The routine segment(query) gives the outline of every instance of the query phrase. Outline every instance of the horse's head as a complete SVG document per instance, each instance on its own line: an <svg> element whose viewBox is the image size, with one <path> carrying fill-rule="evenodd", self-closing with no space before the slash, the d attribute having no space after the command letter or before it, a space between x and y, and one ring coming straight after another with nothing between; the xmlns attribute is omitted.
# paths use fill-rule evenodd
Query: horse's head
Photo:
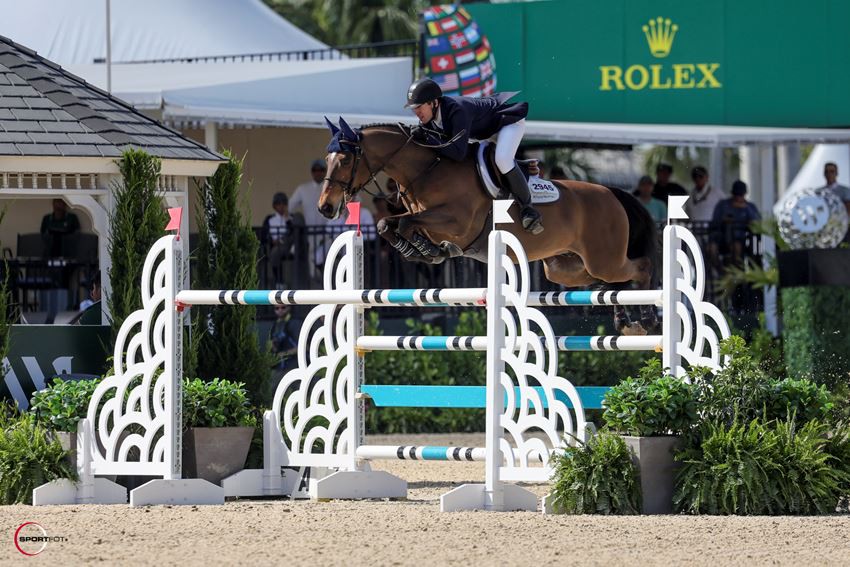
<svg viewBox="0 0 850 567"><path fill-rule="evenodd" d="M370 172L368 166L361 163L362 154L361 137L360 132L353 129L340 117L339 127L333 124L326 118L326 122L332 134L332 138L327 148L328 153L326 157L327 170L317 206L320 213L327 218L332 219L338 218L346 205L370 178Z"/></svg>

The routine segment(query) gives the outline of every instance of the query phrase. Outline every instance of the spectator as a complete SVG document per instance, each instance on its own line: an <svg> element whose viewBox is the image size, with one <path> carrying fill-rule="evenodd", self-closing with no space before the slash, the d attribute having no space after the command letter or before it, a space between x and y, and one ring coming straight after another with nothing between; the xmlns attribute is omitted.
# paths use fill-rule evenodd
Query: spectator
<svg viewBox="0 0 850 567"><path fill-rule="evenodd" d="M692 169L691 175L694 183L694 187L686 206L687 212L690 220L697 221L707 222L712 220L714 211L717 205L724 197L721 190L713 188L709 182L709 174L705 167L698 165Z"/></svg>
<svg viewBox="0 0 850 567"><path fill-rule="evenodd" d="M551 168L550 178L554 180L566 180L567 178L566 174L562 166L556 165Z"/></svg>
<svg viewBox="0 0 850 567"><path fill-rule="evenodd" d="M668 204L668 199L670 195L679 195L684 196L688 194L686 190L680 185L670 180L673 170L671 165L664 163L659 163L656 169L656 182L653 191L652 196L663 202L665 206Z"/></svg>
<svg viewBox="0 0 850 567"><path fill-rule="evenodd" d="M271 351L275 358L274 369L279 376L297 366L297 348L302 322L293 317L291 305L275 305L274 309L276 318L270 329L269 336Z"/></svg>
<svg viewBox="0 0 850 567"><path fill-rule="evenodd" d="M81 313L72 320L70 324L89 325L102 325L102 306L101 301L102 297L101 276L100 270L97 270L89 282L89 290L90 298L82 301L80 305Z"/></svg>
<svg viewBox="0 0 850 567"><path fill-rule="evenodd" d="M824 167L824 174L826 182L825 188L830 189L841 199L849 215L850 213L850 188L837 183L838 167L834 162L827 162ZM845 242L850 242L850 230L849 228L843 240Z"/></svg>
<svg viewBox="0 0 850 567"><path fill-rule="evenodd" d="M284 193L279 192L274 195L272 205L275 212L267 216L262 223L261 240L271 269L275 287L281 289L294 283L291 278L291 261L285 261L292 259L292 249L295 236L294 231L294 226L299 223L289 214L288 199Z"/></svg>
<svg viewBox="0 0 850 567"><path fill-rule="evenodd" d="M318 201L321 194L322 183L326 172L326 166L323 160L317 159L312 162L311 167L311 173L312 179L298 186L295 190L291 200L290 207L292 211L302 213L306 226L323 226L327 224L328 220L318 212Z"/></svg>
<svg viewBox="0 0 850 567"><path fill-rule="evenodd" d="M60 257L62 254L62 243L64 238L68 235L78 232L80 228L80 224L76 215L67 211L67 206L64 200L57 198L52 201L53 212L44 216L42 220L40 231L45 241L46 250L48 257Z"/></svg>
<svg viewBox="0 0 850 567"><path fill-rule="evenodd" d="M731 197L720 201L715 208L713 213L711 231L712 236L709 246L709 257L715 268L720 269L720 255L728 255L733 263L739 265L742 260L747 238L750 234L749 227L750 223L761 218L757 207L746 199L747 187L743 181L737 180L732 185Z"/></svg>
<svg viewBox="0 0 850 567"><path fill-rule="evenodd" d="M653 187L653 182L650 176L642 176L639 181L636 192L638 200L640 201L650 214L655 222L664 222L667 217L667 207L663 202L656 198L652 197Z"/></svg>
<svg viewBox="0 0 850 567"><path fill-rule="evenodd" d="M824 175L826 182L825 188L830 189L842 200L847 210L848 214L850 214L850 187L845 186L838 184L837 180L838 174L838 166L833 162L827 162L824 167Z"/></svg>

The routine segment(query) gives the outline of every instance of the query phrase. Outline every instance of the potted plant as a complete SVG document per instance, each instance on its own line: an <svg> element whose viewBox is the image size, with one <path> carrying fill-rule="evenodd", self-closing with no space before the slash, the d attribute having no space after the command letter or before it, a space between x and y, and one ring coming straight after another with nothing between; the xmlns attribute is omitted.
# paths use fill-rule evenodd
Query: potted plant
<svg viewBox="0 0 850 567"><path fill-rule="evenodd" d="M641 498L638 473L629 449L621 437L604 429L594 434L586 443L579 441L573 446L566 446L563 451L553 455L553 492L544 498L544 513L586 514L639 514Z"/></svg>
<svg viewBox="0 0 850 567"><path fill-rule="evenodd" d="M208 383L197 379L184 381L183 402L183 419L184 423L183 452L184 474L190 478L201 478L218 485L225 478L244 468L257 420L248 400L244 384L216 378Z"/></svg>
<svg viewBox="0 0 850 567"><path fill-rule="evenodd" d="M605 408L603 416L607 426L621 435L632 453L634 461L639 470L642 499L642 512L646 514L658 514L671 513L676 474L679 464L674 459L674 454L681 441L681 435L689 430L696 421L697 406L693 388L690 384L663 372L659 359L652 359L640 370L637 378L629 378L607 391L603 404Z"/></svg>
<svg viewBox="0 0 850 567"><path fill-rule="evenodd" d="M95 380L84 380L66 381L59 377L55 377L51 384L46 388L33 394L30 409L34 414L37 421L43 425L53 437L57 439L65 451L68 451L68 460L71 467L76 471L77 426L79 421L86 417L90 400L99 381Z"/></svg>

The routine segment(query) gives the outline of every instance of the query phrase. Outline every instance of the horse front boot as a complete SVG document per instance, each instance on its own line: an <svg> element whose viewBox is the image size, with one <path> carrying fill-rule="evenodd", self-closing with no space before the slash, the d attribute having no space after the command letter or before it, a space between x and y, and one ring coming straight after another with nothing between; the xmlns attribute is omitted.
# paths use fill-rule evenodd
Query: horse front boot
<svg viewBox="0 0 850 567"><path fill-rule="evenodd" d="M509 190L514 196L521 207L521 223L524 229L533 234L540 234L544 230L540 213L531 205L531 193L526 179L517 165L510 171L502 175Z"/></svg>

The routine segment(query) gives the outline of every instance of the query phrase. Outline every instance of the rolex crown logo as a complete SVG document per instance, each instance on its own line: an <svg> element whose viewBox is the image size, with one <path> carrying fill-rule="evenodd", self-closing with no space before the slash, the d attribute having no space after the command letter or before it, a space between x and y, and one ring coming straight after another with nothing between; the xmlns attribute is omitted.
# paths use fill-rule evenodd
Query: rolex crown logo
<svg viewBox="0 0 850 567"><path fill-rule="evenodd" d="M664 58L670 53L676 32L678 31L678 25L672 23L669 18L665 19L661 17L656 17L658 18L649 20L648 25L644 25L642 29L646 37L649 48L653 56L659 58Z"/></svg>

